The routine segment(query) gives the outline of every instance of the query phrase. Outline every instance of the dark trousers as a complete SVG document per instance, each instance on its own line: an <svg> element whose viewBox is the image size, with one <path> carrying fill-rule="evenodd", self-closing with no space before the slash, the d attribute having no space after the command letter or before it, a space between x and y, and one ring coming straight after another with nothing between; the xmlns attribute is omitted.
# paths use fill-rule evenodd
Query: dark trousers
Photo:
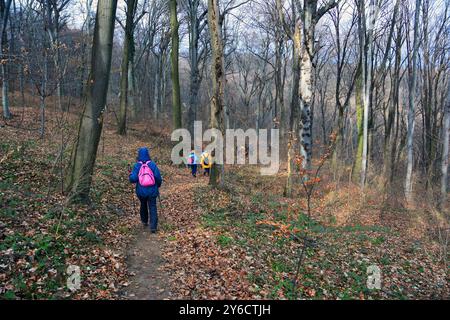
<svg viewBox="0 0 450 320"><path fill-rule="evenodd" d="M140 210L141 221L144 223L148 223L149 221L149 212L150 214L150 229L156 231L157 229L158 219L157 210L156 197L149 197L143 198L139 197L140 203L141 203Z"/></svg>
<svg viewBox="0 0 450 320"><path fill-rule="evenodd" d="M197 164L192 164L190 165L191 169L192 176L194 176L195 178L197 171Z"/></svg>
<svg viewBox="0 0 450 320"><path fill-rule="evenodd" d="M209 176L210 174L210 168L205 168L204 171L203 175L205 175Z"/></svg>

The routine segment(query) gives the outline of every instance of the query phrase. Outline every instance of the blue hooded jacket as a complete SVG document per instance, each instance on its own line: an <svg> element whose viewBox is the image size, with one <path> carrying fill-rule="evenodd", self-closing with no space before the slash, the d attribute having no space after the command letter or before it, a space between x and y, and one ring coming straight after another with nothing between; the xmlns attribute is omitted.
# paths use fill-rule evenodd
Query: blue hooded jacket
<svg viewBox="0 0 450 320"><path fill-rule="evenodd" d="M136 183L136 193L138 197L142 198L151 197L155 197L159 196L159 188L162 184L162 180L160 172L156 164L151 160L150 155L148 149L144 147L139 149L138 153L137 162L134 166L132 171L129 177L129 181L132 183ZM139 184L139 171L142 164L139 162L146 162L150 160L149 167L152 171L154 175L155 181L155 185L148 187L144 187Z"/></svg>

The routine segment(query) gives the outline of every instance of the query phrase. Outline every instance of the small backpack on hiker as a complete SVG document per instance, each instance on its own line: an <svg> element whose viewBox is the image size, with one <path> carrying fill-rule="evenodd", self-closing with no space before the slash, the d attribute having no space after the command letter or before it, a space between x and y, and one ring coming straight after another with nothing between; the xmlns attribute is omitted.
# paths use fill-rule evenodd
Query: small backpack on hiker
<svg viewBox="0 0 450 320"><path fill-rule="evenodd" d="M141 167L139 171L138 178L139 176L139 184L144 187L150 187L155 185L155 178L153 172L149 166L147 165L151 162L149 161L145 162L139 162L141 163Z"/></svg>
<svg viewBox="0 0 450 320"><path fill-rule="evenodd" d="M207 175L209 176L211 167L211 159L209 153L205 151L205 152L202 153L201 159L201 163L203 170L203 174L204 176Z"/></svg>

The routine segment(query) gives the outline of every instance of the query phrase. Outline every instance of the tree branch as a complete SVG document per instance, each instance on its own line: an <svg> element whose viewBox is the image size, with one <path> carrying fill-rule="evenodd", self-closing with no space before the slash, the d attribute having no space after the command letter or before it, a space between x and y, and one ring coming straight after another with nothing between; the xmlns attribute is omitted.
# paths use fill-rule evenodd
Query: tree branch
<svg viewBox="0 0 450 320"><path fill-rule="evenodd" d="M276 0L276 5L278 13L279 20L282 25L283 28L288 37L292 40L293 35L292 31L287 24L285 20L284 12L283 11L283 7L281 3L281 0Z"/></svg>
<svg viewBox="0 0 450 320"><path fill-rule="evenodd" d="M124 31L125 29L125 27L121 21L116 17L115 19L123 29Z"/></svg>
<svg viewBox="0 0 450 320"><path fill-rule="evenodd" d="M319 9L316 14L316 21L317 21L325 14L332 9L338 4L339 0L330 0L320 8Z"/></svg>

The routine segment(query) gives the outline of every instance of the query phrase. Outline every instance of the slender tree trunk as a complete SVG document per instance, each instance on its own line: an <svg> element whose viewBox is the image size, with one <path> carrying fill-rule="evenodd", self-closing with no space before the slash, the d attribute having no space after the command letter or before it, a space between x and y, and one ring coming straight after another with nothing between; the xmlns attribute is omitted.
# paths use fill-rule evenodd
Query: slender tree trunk
<svg viewBox="0 0 450 320"><path fill-rule="evenodd" d="M314 42L315 28L317 21L316 13L317 9L317 1L306 0L304 4L302 20L303 20L304 40L305 47L302 55L301 62L300 92L301 108L301 127L300 131L301 147L301 154L304 160L303 165L304 169L311 170L312 144L312 120L311 107L313 95L313 82L314 72L313 61L315 54Z"/></svg>
<svg viewBox="0 0 450 320"><path fill-rule="evenodd" d="M419 41L419 23L421 0L416 0L415 14L414 31L414 35L412 59L412 72L409 83L409 102L408 119L407 142L407 170L405 182L405 196L408 203L411 203L413 198L412 191L413 155L413 143L415 124L415 105L417 62L418 51Z"/></svg>
<svg viewBox="0 0 450 320"><path fill-rule="evenodd" d="M281 141L281 145L284 145L285 139L285 128L284 121L285 123L284 100L284 89L282 81L283 73L283 47L284 43L281 31L278 27L276 30L276 39L275 46L276 44L275 55L275 100L274 117L278 120L275 123L275 128L279 128L280 132Z"/></svg>
<svg viewBox="0 0 450 320"><path fill-rule="evenodd" d="M199 36L200 30L198 14L198 9L200 4L199 0L189 1L189 14L188 12L189 20L189 48L190 70L190 86L189 99L188 122L189 129L192 135L194 131L194 122L197 118L197 111L199 99L200 80L199 61L199 52L198 48L199 44Z"/></svg>
<svg viewBox="0 0 450 320"><path fill-rule="evenodd" d="M1 69L2 73L2 99L3 115L6 120L11 118L9 103L9 87L8 60L9 55L7 45L7 31L6 31L12 0L0 0L0 16L1 20L0 41L0 49L2 57Z"/></svg>
<svg viewBox="0 0 450 320"><path fill-rule="evenodd" d="M403 147L404 143L404 139L400 139L400 144L396 143L391 143L391 166L392 166L389 179L391 184L394 180L394 176L396 172L398 160L400 156L399 154ZM401 130L400 125L401 117L400 106L400 102L398 99L397 102L395 106L395 126L394 135L392 141L396 141L397 142L399 139L399 135L401 135L400 130ZM399 92L396 93L399 94Z"/></svg>
<svg viewBox="0 0 450 320"><path fill-rule="evenodd" d="M277 101L279 117L280 141L280 154L287 154L287 140L286 132L288 127L287 122L290 113L288 109L288 104L285 103L284 94L286 80L287 68L287 63L283 63L284 41L279 39L279 45L277 56L279 55L279 58L277 58L277 70L278 68L277 77Z"/></svg>
<svg viewBox="0 0 450 320"><path fill-rule="evenodd" d="M69 169L66 176L65 186L65 190L70 192L70 197L72 201L76 201L89 202L89 194L97 151L102 129L103 121L103 113L106 102L111 63L111 58L113 43L113 36L115 17L117 5L117 0L98 0L97 10L92 51L91 68L86 95L86 99L83 112L81 116L77 140L72 151L72 158Z"/></svg>
<svg viewBox="0 0 450 320"><path fill-rule="evenodd" d="M208 0L208 21L212 50L212 65L211 69L212 77L212 85L213 94L211 100L211 116L210 127L220 130L223 134L225 130L224 125L224 105L223 101L224 97L225 75L222 36L219 21L219 11L218 0ZM213 160L209 184L216 188L219 179L223 184L223 165L216 163L216 160L213 154Z"/></svg>
<svg viewBox="0 0 450 320"><path fill-rule="evenodd" d="M47 93L48 71L48 60L47 55L45 50L44 49L43 61L44 59L43 66L43 73L41 82L40 97L40 122L41 120L40 135L41 139L45 138L44 137L45 131L45 113L46 103Z"/></svg>
<svg viewBox="0 0 450 320"><path fill-rule="evenodd" d="M322 121L321 120L322 138L322 144L326 146L328 141L327 137L326 118L325 114L326 106L326 93L328 85L328 80L329 82L328 76L325 83L325 84L322 89L320 96L320 109Z"/></svg>
<svg viewBox="0 0 450 320"><path fill-rule="evenodd" d="M362 158L360 184L363 189L367 179L367 175L369 152L369 116L373 81L372 76L372 62L373 54L372 56L373 40L373 32L376 20L375 5L374 0L372 0L369 13L369 24L367 27L366 23L364 3L361 7L362 25L363 34L362 35L364 48L366 47L365 38L367 29L367 51L364 49L363 61L363 66L362 70L363 74L363 80L364 96L363 104L364 108L363 127L363 143Z"/></svg>
<svg viewBox="0 0 450 320"><path fill-rule="evenodd" d="M161 84L160 93L160 111L163 112L167 112L165 111L166 105L166 95L167 75L167 52L164 50L162 54L161 67L161 80L160 86Z"/></svg>
<svg viewBox="0 0 450 320"><path fill-rule="evenodd" d="M448 177L449 155L449 146L450 140L449 142L450 132L450 84L449 84L447 100L447 103L445 108L445 112L443 126L443 147L442 152L441 175L441 190L440 205L441 209L444 208L446 202L448 190Z"/></svg>
<svg viewBox="0 0 450 320"><path fill-rule="evenodd" d="M25 92L24 75L24 68L22 64L21 64L19 68L20 68L19 75L19 85L21 97L21 104L24 109L25 105Z"/></svg>
<svg viewBox="0 0 450 320"><path fill-rule="evenodd" d="M137 106L135 97L136 93L136 84L135 79L136 81L135 66L135 41L134 36L135 24L134 20L137 8L138 0L130 0L130 4L132 1L132 12L130 15L130 24L131 29L129 30L128 59L128 89L127 109L130 110L130 115L133 120L135 118L136 110Z"/></svg>
<svg viewBox="0 0 450 320"><path fill-rule="evenodd" d="M230 127L230 116L228 104L224 102L223 105L223 109L224 125L224 129L229 129Z"/></svg>
<svg viewBox="0 0 450 320"><path fill-rule="evenodd" d="M263 91L261 90L258 97L258 102L256 108L256 115L255 126L257 134L259 135L260 124L261 120L261 113L262 95Z"/></svg>
<svg viewBox="0 0 450 320"><path fill-rule="evenodd" d="M127 0L127 6L124 44L121 67L120 94L120 107L118 120L118 135L126 135L127 117L127 112L129 108L129 90L130 86L129 75L129 67L133 62L132 55L133 57L134 41L133 36L134 26L133 28L134 21L134 17L136 6L136 0Z"/></svg>
<svg viewBox="0 0 450 320"><path fill-rule="evenodd" d="M9 81L8 68L7 63L2 63L1 65L2 79L2 97L3 115L5 119L9 119L11 118L11 114L9 104Z"/></svg>
<svg viewBox="0 0 450 320"><path fill-rule="evenodd" d="M361 51L359 65L356 77L355 96L356 116L357 138L357 143L356 154L353 169L353 178L354 182L359 181L361 174L362 156L363 150L363 115L364 113L362 95L363 91L363 68L362 64L363 62L362 53Z"/></svg>
<svg viewBox="0 0 450 320"><path fill-rule="evenodd" d="M177 129L182 127L182 119L181 102L180 93L179 70L179 25L177 15L177 0L170 0L170 16L171 38L171 64L172 70L171 74L172 80L172 107L173 125L173 129Z"/></svg>
<svg viewBox="0 0 450 320"><path fill-rule="evenodd" d="M161 55L157 55L157 70L155 75L154 92L153 105L153 109L154 119L158 119L161 102L161 80L162 68Z"/></svg>
<svg viewBox="0 0 450 320"><path fill-rule="evenodd" d="M344 113L346 109L347 108L338 104L338 109L337 130L336 143L336 147L333 151L333 154L331 164L332 169L335 174L338 173L340 167L338 163L341 153L344 153L344 149L345 129L345 115Z"/></svg>
<svg viewBox="0 0 450 320"><path fill-rule="evenodd" d="M118 121L118 135L125 135L126 133L127 110L128 104L128 69L129 65L128 60L129 48L128 41L126 38L124 41L124 45L122 58L121 69L120 92L120 107Z"/></svg>
<svg viewBox="0 0 450 320"><path fill-rule="evenodd" d="M200 84L199 73L198 69L194 70L194 68L191 72L190 81L191 81L190 86L189 106L188 117L188 121L189 129L191 132L192 135L194 133L193 128L194 122L197 118L197 110L199 102L199 94Z"/></svg>
<svg viewBox="0 0 450 320"><path fill-rule="evenodd" d="M89 55L91 36L91 18L92 4L93 0L86 0L86 15L85 26L83 30L84 38L83 36L82 53L82 61L80 69L80 88L79 92L80 104L82 101L84 95L85 97L85 80L87 77L86 73L88 73L88 66L90 62L89 60Z"/></svg>
<svg viewBox="0 0 450 320"><path fill-rule="evenodd" d="M297 150L298 142L298 128L300 108L299 90L301 73L301 31L299 23L297 23L293 35L293 52L292 75L293 78L292 83L291 110L289 125L287 155L287 178L284 193L284 197L292 197L293 177L295 170L295 150Z"/></svg>
<svg viewBox="0 0 450 320"><path fill-rule="evenodd" d="M130 117L131 119L135 119L138 106L136 103L135 94L136 96L136 90L135 71L134 58L132 52L134 51L132 47L131 53L129 58L128 77L128 108L130 111Z"/></svg>
<svg viewBox="0 0 450 320"><path fill-rule="evenodd" d="M62 84L63 74L61 68L61 56L59 38L59 27L57 26L55 37L56 37L55 44L54 44L56 52L54 60L56 75L56 87L57 101L58 109L62 111L65 111L65 107L63 106L62 99L63 93L62 88ZM59 19L55 18L57 24L59 24Z"/></svg>
<svg viewBox="0 0 450 320"><path fill-rule="evenodd" d="M87 68L86 66L88 62L87 63L88 50L88 46L86 42L88 40L84 39L83 40L82 49L82 53L80 69L79 78L79 90L78 95L79 93L79 100L81 104L84 95L85 87L85 80L86 76L85 76Z"/></svg>

